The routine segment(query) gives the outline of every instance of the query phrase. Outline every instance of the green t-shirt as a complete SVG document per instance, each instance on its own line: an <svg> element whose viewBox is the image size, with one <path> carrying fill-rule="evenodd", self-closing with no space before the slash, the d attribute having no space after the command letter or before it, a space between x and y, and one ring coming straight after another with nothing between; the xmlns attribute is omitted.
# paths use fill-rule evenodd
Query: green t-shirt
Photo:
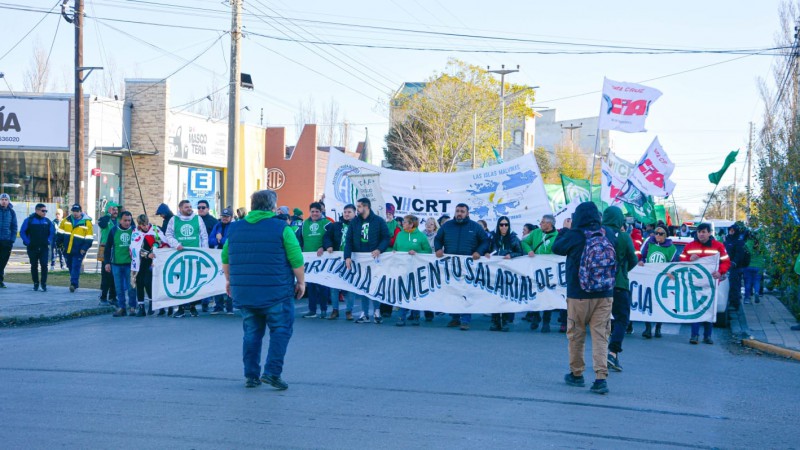
<svg viewBox="0 0 800 450"><path fill-rule="evenodd" d="M129 248L131 243L131 239L134 228L132 225L127 231L117 227L117 228L114 234L113 251L113 259L112 263L120 265L129 264L131 263L131 258Z"/></svg>
<svg viewBox="0 0 800 450"><path fill-rule="evenodd" d="M671 262L678 248L674 244L668 247L663 247L654 243L649 243L647 246L647 258L646 263L662 263Z"/></svg>
<svg viewBox="0 0 800 450"><path fill-rule="evenodd" d="M329 222L325 217L317 221L313 221L310 219L305 220L302 226L303 248L303 252L316 252L323 244L323 238L325 231L325 227Z"/></svg>
<svg viewBox="0 0 800 450"><path fill-rule="evenodd" d="M175 239L185 248L198 248L201 246L200 227L200 217L196 215L188 221L180 220L177 216L173 218L174 234Z"/></svg>

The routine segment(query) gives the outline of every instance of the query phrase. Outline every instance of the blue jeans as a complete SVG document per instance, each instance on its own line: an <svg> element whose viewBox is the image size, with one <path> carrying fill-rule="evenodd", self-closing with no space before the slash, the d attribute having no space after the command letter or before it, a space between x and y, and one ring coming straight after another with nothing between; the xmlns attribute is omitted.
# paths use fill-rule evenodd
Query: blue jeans
<svg viewBox="0 0 800 450"><path fill-rule="evenodd" d="M458 320L459 321L463 324L470 324L471 322L472 314L451 314L451 318L454 320Z"/></svg>
<svg viewBox="0 0 800 450"><path fill-rule="evenodd" d="M111 268L114 280L114 284L116 289L117 299L117 305L120 309L126 307L125 299L126 293L128 297L128 307L132 308L136 307L136 291L132 288L130 280L131 276L131 269L130 264L118 265L120 264L111 264Z"/></svg>
<svg viewBox="0 0 800 450"><path fill-rule="evenodd" d="M711 337L713 326L712 322L702 322L704 329L703 338L707 338ZM691 336L699 336L699 330L701 323L697 322L691 324Z"/></svg>
<svg viewBox="0 0 800 450"><path fill-rule="evenodd" d="M360 299L362 312L365 315L369 317L370 313L369 309L371 303L373 306L373 315L379 312L379 308L380 302L373 300L371 300L367 297L362 295L354 294L354 298L356 297Z"/></svg>
<svg viewBox="0 0 800 450"><path fill-rule="evenodd" d="M79 279L82 267L84 256L79 253L73 254L67 254L66 257L67 266L69 271L70 277L70 284L75 287L79 287Z"/></svg>
<svg viewBox="0 0 800 450"><path fill-rule="evenodd" d="M410 316L410 320L419 320L420 316L420 311L418 310L412 310L405 308L400 308L400 314L401 320L406 320L406 318Z"/></svg>
<svg viewBox="0 0 800 450"><path fill-rule="evenodd" d="M622 352L622 344L630 318L631 306L631 296L628 290L618 288L614 288L613 293L612 313L613 317L610 338L608 347L610 352L617 353Z"/></svg>
<svg viewBox="0 0 800 450"><path fill-rule="evenodd" d="M318 305L322 313L327 313L327 301L328 303L327 287L314 283L308 283L308 303L309 313L316 314Z"/></svg>
<svg viewBox="0 0 800 450"><path fill-rule="evenodd" d="M218 295L214 297L215 301L215 306L214 311L217 312L227 311L228 312L233 312L233 308L232 299L225 294L221 294L223 295Z"/></svg>
<svg viewBox="0 0 800 450"><path fill-rule="evenodd" d="M339 310L339 298L340 292L342 293L346 304L346 312L352 313L353 308L356 294L349 291L331 288L330 291L331 294L330 297L332 308L335 312Z"/></svg>
<svg viewBox="0 0 800 450"><path fill-rule="evenodd" d="M269 342L268 353L264 369L264 375L281 376L285 356L289 341L292 335L295 311L294 303L291 299L264 308L255 308L245 307L240 310L243 318L243 352L244 374L245 378L258 378L261 374L260 361L264 335L267 325L269 329Z"/></svg>
<svg viewBox="0 0 800 450"><path fill-rule="evenodd" d="M757 296L760 290L761 280L763 272L763 268L748 267L743 269L743 273L745 292L745 299L749 300L752 296L755 291Z"/></svg>

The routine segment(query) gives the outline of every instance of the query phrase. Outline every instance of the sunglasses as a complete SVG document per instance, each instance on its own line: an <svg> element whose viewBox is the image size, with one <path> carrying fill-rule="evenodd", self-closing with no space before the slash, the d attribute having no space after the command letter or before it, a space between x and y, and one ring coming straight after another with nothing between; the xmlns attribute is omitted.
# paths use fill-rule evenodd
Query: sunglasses
<svg viewBox="0 0 800 450"><path fill-rule="evenodd" d="M209 208L205 206L198 206L198 209L204 209L202 210L207 209Z"/></svg>
<svg viewBox="0 0 800 450"><path fill-rule="evenodd" d="M497 224L501 227L507 227L510 225L507 223L499 223L501 224Z"/></svg>
<svg viewBox="0 0 800 450"><path fill-rule="evenodd" d="M667 234L664 232L656 232L655 234L659 236L664 236Z"/></svg>

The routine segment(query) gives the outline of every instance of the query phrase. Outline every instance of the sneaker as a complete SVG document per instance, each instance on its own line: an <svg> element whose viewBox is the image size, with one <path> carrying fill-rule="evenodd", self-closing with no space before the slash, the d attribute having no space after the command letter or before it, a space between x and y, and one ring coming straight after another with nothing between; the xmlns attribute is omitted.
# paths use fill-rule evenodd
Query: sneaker
<svg viewBox="0 0 800 450"><path fill-rule="evenodd" d="M258 378L247 378L245 383L245 387L248 388L253 388L257 387L262 384L261 380Z"/></svg>
<svg viewBox="0 0 800 450"><path fill-rule="evenodd" d="M447 327L452 327L450 328L459 327L461 324L460 320L456 319L452 319L451 321L447 323Z"/></svg>
<svg viewBox="0 0 800 450"><path fill-rule="evenodd" d="M261 381L266 384L270 384L273 387L278 390L284 390L288 389L289 385L283 380L278 376L274 376L265 374L261 377Z"/></svg>
<svg viewBox="0 0 800 450"><path fill-rule="evenodd" d="M192 317L198 317L199 315L199 314L195 306L191 306L189 311Z"/></svg>
<svg viewBox="0 0 800 450"><path fill-rule="evenodd" d="M623 370L622 367L619 362L619 358L617 354L617 356L614 356L610 351L607 356L607 362L608 368L617 372L621 372Z"/></svg>
<svg viewBox="0 0 800 450"><path fill-rule="evenodd" d="M490 327L489 330L490 331L500 331L501 327L499 323L495 322L493 322Z"/></svg>
<svg viewBox="0 0 800 450"><path fill-rule="evenodd" d="M467 323L461 323L460 327L459 327L461 331L467 331L470 329L470 325Z"/></svg>
<svg viewBox="0 0 800 450"><path fill-rule="evenodd" d="M760 297L757 293L754 297L755 300L754 300L756 304L760 303Z"/></svg>
<svg viewBox="0 0 800 450"><path fill-rule="evenodd" d="M326 318L329 320L334 320L338 319L339 315L339 311L338 309L334 309L331 313L331 315Z"/></svg>
<svg viewBox="0 0 800 450"><path fill-rule="evenodd" d="M0 282L0 288L7 288L7 287L4 282Z"/></svg>
<svg viewBox="0 0 800 450"><path fill-rule="evenodd" d="M162 316L166 315L166 313L165 309L161 308L157 314L157 316Z"/></svg>
<svg viewBox="0 0 800 450"><path fill-rule="evenodd" d="M412 326L420 326L420 321L419 317L417 317L415 318L410 320Z"/></svg>
<svg viewBox="0 0 800 450"><path fill-rule="evenodd" d="M712 345L714 344L713 340L709 337L705 337L704 339L703 337L703 343L706 344Z"/></svg>
<svg viewBox="0 0 800 450"><path fill-rule="evenodd" d="M503 332L509 332L510 330L510 326L507 324L503 324L501 327L500 331Z"/></svg>
<svg viewBox="0 0 800 450"><path fill-rule="evenodd" d="M216 309L211 312L211 315L220 315L225 313L225 311L220 309L221 310L219 310Z"/></svg>
<svg viewBox="0 0 800 450"><path fill-rule="evenodd" d="M39 289L39 285L38 284L34 284L33 286L33 290L36 291L40 290Z"/></svg>
<svg viewBox="0 0 800 450"><path fill-rule="evenodd" d="M591 392L599 394L607 394L609 391L606 380L602 379L603 380L595 380L592 385L590 389Z"/></svg>
<svg viewBox="0 0 800 450"><path fill-rule="evenodd" d="M234 315L234 311L228 311L227 310L226 315Z"/></svg>
<svg viewBox="0 0 800 450"><path fill-rule="evenodd" d="M382 318L380 315L375 315L374 318L375 323L377 324L381 324L383 319Z"/></svg>
<svg viewBox="0 0 800 450"><path fill-rule="evenodd" d="M41 291L43 292L47 292L47 286L43 284L41 286Z"/></svg>
<svg viewBox="0 0 800 450"><path fill-rule="evenodd" d="M136 308L132 307L128 308L128 315L132 317L134 317L136 314Z"/></svg>
<svg viewBox="0 0 800 450"><path fill-rule="evenodd" d="M72 293L74 293L77 288L73 285L70 285L69 287L69 291ZM0 283L1 284L3 284L0 287L5 288L6 286L4 284Z"/></svg>
<svg viewBox="0 0 800 450"><path fill-rule="evenodd" d="M642 334L642 337L646 339L650 339L652 338L652 334L650 329L646 329Z"/></svg>
<svg viewBox="0 0 800 450"><path fill-rule="evenodd" d="M327 317L327 312L324 311L320 313L320 319L327 319L328 315Z"/></svg>
<svg viewBox="0 0 800 450"><path fill-rule="evenodd" d="M362 314L354 323L361 324L366 323L370 323L370 320L368 316Z"/></svg>
<svg viewBox="0 0 800 450"><path fill-rule="evenodd" d="M402 319L401 319L396 322L395 326L400 327L405 327L406 325L406 321Z"/></svg>
<svg viewBox="0 0 800 450"><path fill-rule="evenodd" d="M749 304L751 303L749 298L745 298L743 302L745 304Z"/></svg>
<svg viewBox="0 0 800 450"><path fill-rule="evenodd" d="M632 334L634 331L633 326L631 322L630 321L626 330L626 334Z"/></svg>
<svg viewBox="0 0 800 450"><path fill-rule="evenodd" d="M657 338L662 338L662 333L660 329L658 327L655 331L654 337Z"/></svg>
<svg viewBox="0 0 800 450"><path fill-rule="evenodd" d="M124 308L119 308L111 315L114 317L125 317L128 315L126 309Z"/></svg>
<svg viewBox="0 0 800 450"><path fill-rule="evenodd" d="M577 387L585 387L585 380L583 376L575 376L570 372L563 377L567 385Z"/></svg>
<svg viewBox="0 0 800 450"><path fill-rule="evenodd" d="M690 340L690 344L695 345L699 343L699 336L691 336Z"/></svg>
<svg viewBox="0 0 800 450"><path fill-rule="evenodd" d="M353 321L353 316L352 312L348 311L347 313L346 311L346 320L349 321Z"/></svg>
<svg viewBox="0 0 800 450"><path fill-rule="evenodd" d="M186 311L181 309L177 310L172 316L174 318L182 318L186 317Z"/></svg>
<svg viewBox="0 0 800 450"><path fill-rule="evenodd" d="M109 302L105 300L101 300L97 306L106 307L110 306Z"/></svg>
<svg viewBox="0 0 800 450"><path fill-rule="evenodd" d="M141 305L138 305L137 310L135 316L138 317L146 317L147 314L146 313L145 308L143 304L139 304Z"/></svg>
<svg viewBox="0 0 800 450"><path fill-rule="evenodd" d="M302 316L302 318L307 319L314 319L319 317L318 314L309 312L309 313L306 314Z"/></svg>
<svg viewBox="0 0 800 450"><path fill-rule="evenodd" d="M543 323L541 331L541 333L548 333L551 331L549 323Z"/></svg>

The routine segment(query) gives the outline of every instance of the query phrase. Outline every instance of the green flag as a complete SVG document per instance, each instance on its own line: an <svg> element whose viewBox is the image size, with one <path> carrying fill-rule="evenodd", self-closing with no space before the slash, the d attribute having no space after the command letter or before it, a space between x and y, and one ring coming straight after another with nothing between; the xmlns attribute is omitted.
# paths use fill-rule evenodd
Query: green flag
<svg viewBox="0 0 800 450"><path fill-rule="evenodd" d="M504 162L498 151L492 145L492 149L495 158L498 163L498 164L502 164Z"/></svg>
<svg viewBox="0 0 800 450"><path fill-rule="evenodd" d="M564 193L564 198L566 203L570 203L574 201L585 202L591 200L590 189L590 182L587 180L579 179L575 179L562 175L561 176L562 186Z"/></svg>
<svg viewBox="0 0 800 450"><path fill-rule="evenodd" d="M666 209L664 205L655 205L655 214L657 221L661 221L665 224L667 224L667 213Z"/></svg>
<svg viewBox="0 0 800 450"><path fill-rule="evenodd" d="M719 171L709 174L708 177L709 181L713 184L718 185L729 166L735 162L739 151L738 149L735 151L731 151L726 158L722 167Z"/></svg>
<svg viewBox="0 0 800 450"><path fill-rule="evenodd" d="M638 221L644 224L655 224L657 221L655 207L651 197L648 197L647 201L644 202L641 207L630 203L624 203L624 206L628 214Z"/></svg>

